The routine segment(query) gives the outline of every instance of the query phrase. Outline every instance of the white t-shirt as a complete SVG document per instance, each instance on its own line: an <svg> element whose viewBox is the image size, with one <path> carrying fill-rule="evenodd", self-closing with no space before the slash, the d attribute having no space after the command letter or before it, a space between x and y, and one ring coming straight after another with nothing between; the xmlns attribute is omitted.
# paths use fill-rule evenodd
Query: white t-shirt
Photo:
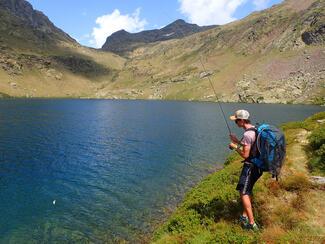
<svg viewBox="0 0 325 244"><path fill-rule="evenodd" d="M254 130L246 130L243 135L243 138L241 140L241 144L247 146L245 145L249 145L252 146L254 143L256 138L256 134Z"/></svg>

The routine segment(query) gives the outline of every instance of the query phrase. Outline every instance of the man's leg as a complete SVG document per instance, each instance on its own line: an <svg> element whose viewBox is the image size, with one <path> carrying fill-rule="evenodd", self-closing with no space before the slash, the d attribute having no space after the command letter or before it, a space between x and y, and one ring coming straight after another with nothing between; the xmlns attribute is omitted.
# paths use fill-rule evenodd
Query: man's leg
<svg viewBox="0 0 325 244"><path fill-rule="evenodd" d="M247 213L244 207L243 210L242 216L249 218L248 217ZM250 199L251 205L252 203L252 199L250 195L248 195ZM240 194L241 199L242 201L242 195L244 194Z"/></svg>
<svg viewBox="0 0 325 244"><path fill-rule="evenodd" d="M252 205L252 200L251 196L253 188L253 187L256 182L261 176L264 173L260 169L252 164L251 164L249 169L247 172L245 180L244 178L244 182L243 191L242 189L238 187L239 192L240 190L240 195L243 206L243 216L249 217L248 218L250 224L254 224L255 223L253 214Z"/></svg>
<svg viewBox="0 0 325 244"><path fill-rule="evenodd" d="M241 194L241 199L243 206L244 211L243 212L243 216L247 216L249 220L250 225L251 224L254 224L254 218L252 208L251 200L251 196L246 194Z"/></svg>

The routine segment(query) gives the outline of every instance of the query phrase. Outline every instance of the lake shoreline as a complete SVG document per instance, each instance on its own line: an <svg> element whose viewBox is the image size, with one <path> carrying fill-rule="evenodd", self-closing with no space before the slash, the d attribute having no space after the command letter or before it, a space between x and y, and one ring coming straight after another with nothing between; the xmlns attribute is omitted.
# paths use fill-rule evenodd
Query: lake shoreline
<svg viewBox="0 0 325 244"><path fill-rule="evenodd" d="M278 182L272 179L266 172L254 189L255 194L254 210L257 221L262 227L261 231L257 233L244 231L236 222L241 210L241 206L235 186L241 167L241 158L235 153L230 154L221 170L207 176L187 193L182 202L170 216L167 221L157 228L153 236L152 242L156 243L211 242L241 242L245 243L258 242L280 242L285 240L290 242L303 241L322 242L321 233L325 234L325 226L321 224L321 216L312 211L321 210L324 204L320 204L324 199L324 183L319 185L312 180L311 174L305 167L309 167L301 157L305 157L308 163L311 159L302 149L308 147L308 141L313 140L310 135L320 136L314 132L321 129L325 131L325 124L320 121L325 121L325 111L308 118L302 122L289 122L282 126L287 138L287 158ZM287 195L297 195L297 200L293 199L292 205L286 207L286 213L283 213L283 218L277 216L288 200ZM273 204L274 201L280 202L278 211ZM325 176L325 171L314 171L318 174ZM302 191L308 197L300 197ZM310 226L301 229L301 224ZM296 228L301 232L295 236ZM281 195L285 195L283 199L277 200ZM276 227L277 235L273 234ZM298 227L294 222L300 223ZM310 228L316 228L311 232Z"/></svg>
<svg viewBox="0 0 325 244"><path fill-rule="evenodd" d="M323 101L318 102L302 103L288 102L290 101L273 103L259 102L244 102L234 101L212 100L208 100L176 99L150 99L128 98L117 98L119 99L112 98L108 98L86 97L19 97L9 96L7 97L0 97L0 101L3 100L32 100L30 101L37 100L88 100L101 101L99 100L108 101L132 101L165 102L183 102L206 103L219 103L219 102L223 104L250 104L273 105L309 105L325 107L325 102Z"/></svg>

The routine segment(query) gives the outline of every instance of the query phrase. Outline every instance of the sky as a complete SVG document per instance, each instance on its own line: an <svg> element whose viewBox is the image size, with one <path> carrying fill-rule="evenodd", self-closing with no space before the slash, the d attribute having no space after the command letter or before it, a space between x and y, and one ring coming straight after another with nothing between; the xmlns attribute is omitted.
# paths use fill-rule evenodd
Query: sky
<svg viewBox="0 0 325 244"><path fill-rule="evenodd" d="M41 11L58 27L67 33L83 45L91 47L100 48L105 42L107 37L119 30L124 29L129 32L134 33L144 30L159 29L169 24L178 19L183 19L187 22L197 24L201 26L214 24L221 25L244 17L255 11L259 11L281 2L283 0L166 0L162 1L144 0L43 0L27 0L33 5L34 9Z"/></svg>

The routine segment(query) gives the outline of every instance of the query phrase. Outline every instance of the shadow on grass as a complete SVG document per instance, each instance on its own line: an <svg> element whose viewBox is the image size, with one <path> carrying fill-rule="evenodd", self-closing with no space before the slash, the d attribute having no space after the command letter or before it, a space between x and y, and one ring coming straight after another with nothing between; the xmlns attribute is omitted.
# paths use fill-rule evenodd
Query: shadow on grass
<svg viewBox="0 0 325 244"><path fill-rule="evenodd" d="M73 55L68 55L66 56L51 56L51 58L72 72L86 77L89 78L101 76L108 75L112 74L113 71L94 61L86 57Z"/></svg>
<svg viewBox="0 0 325 244"><path fill-rule="evenodd" d="M192 209L196 211L200 216L201 219L208 218L214 220L214 222L217 222L221 220L236 221L241 212L241 206L240 201L225 201L220 199L214 198L208 204L200 203L194 204L189 206L188 209Z"/></svg>

